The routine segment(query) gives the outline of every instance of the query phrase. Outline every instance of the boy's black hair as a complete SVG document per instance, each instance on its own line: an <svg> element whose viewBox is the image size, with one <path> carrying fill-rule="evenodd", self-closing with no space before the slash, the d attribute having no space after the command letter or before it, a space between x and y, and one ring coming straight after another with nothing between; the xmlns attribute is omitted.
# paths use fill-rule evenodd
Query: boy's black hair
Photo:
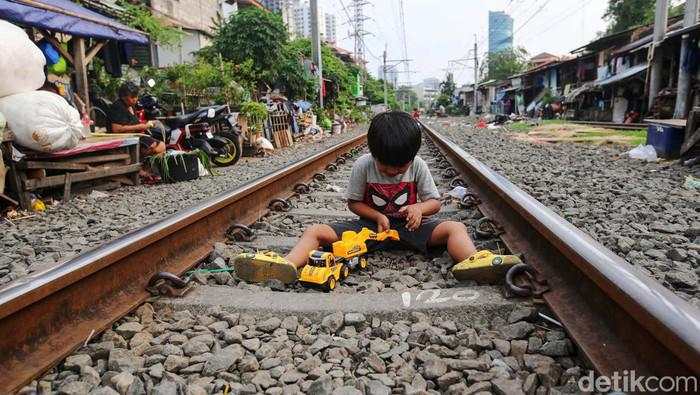
<svg viewBox="0 0 700 395"><path fill-rule="evenodd" d="M133 97L137 97L139 93L139 87L133 83L131 82L126 82L120 86L118 90L118 96L121 100L121 98Z"/></svg>
<svg viewBox="0 0 700 395"><path fill-rule="evenodd" d="M417 154L421 146L421 138L422 126L406 112L398 111L392 111L379 114L372 119L367 136L369 149L374 159L384 165L400 167L405 165L413 160Z"/></svg>

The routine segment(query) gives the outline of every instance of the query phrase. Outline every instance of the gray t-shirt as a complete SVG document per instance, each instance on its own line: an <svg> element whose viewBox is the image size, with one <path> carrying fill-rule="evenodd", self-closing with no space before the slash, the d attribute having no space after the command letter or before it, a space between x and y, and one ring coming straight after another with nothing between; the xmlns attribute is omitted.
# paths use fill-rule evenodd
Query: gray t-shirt
<svg viewBox="0 0 700 395"><path fill-rule="evenodd" d="M371 154L365 154L356 160L353 166L346 195L347 200L362 201L371 207L390 217L398 218L402 216L398 212L401 207L432 199L439 199L440 195L427 165L420 157L416 156L410 167L404 174L393 177L387 177L380 173Z"/></svg>

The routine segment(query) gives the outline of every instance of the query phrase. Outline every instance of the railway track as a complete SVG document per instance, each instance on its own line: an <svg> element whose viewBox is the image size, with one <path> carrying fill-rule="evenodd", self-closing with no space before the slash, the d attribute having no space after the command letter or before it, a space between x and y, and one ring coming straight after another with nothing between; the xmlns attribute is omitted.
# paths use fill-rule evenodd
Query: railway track
<svg viewBox="0 0 700 395"><path fill-rule="evenodd" d="M700 312L645 276L433 130L426 128L426 143L421 153L428 163L442 193L463 182L477 198L465 204L446 200L441 216L466 223L480 248L519 252L548 282L549 291L538 298L504 298L502 287L460 283L450 277L447 257L425 258L386 250L371 255L369 270L352 274L333 294L297 286L243 284L226 270L226 260L239 252L259 249L288 250L305 225L348 217L342 197L352 160L364 146L362 135L89 252L61 266L19 280L0 292L0 392L14 392L57 364L40 382L52 389L86 380L81 365L73 381L62 383L77 368L63 359L70 354L88 355L96 368L103 359L102 382L109 371L140 377L144 390L162 385L155 382L154 365L176 373L214 377L206 383L208 392L223 392L232 383L239 383L242 391L259 391L289 384L304 392L330 375L336 386L374 380L393 391L411 388L455 392L481 384L483 390L525 389L525 385L551 387L570 385L590 367L602 376L633 369L640 375L697 375L700 371ZM165 271L180 276L198 266L191 278L200 283L182 297L150 297L147 284L154 274ZM109 350L95 351L107 339L130 355L137 365L125 368ZM214 338L200 354L189 353L182 343L207 334ZM242 355L223 372L211 369L224 350ZM314 357L331 366L322 375L298 369ZM164 325L157 330L143 319L147 299ZM261 373L270 358L288 362L285 373ZM181 345L185 352L171 357L158 348L163 343ZM420 373L430 384L400 379L410 368ZM281 349L276 356L253 345L255 339ZM426 352L441 359L447 367L429 361ZM260 361L254 372L250 362L251 352ZM132 339L146 337L147 348ZM250 230L230 227L235 224L250 225ZM489 224L502 228L505 233L493 232ZM172 340L184 333L187 337L179 342Z"/></svg>

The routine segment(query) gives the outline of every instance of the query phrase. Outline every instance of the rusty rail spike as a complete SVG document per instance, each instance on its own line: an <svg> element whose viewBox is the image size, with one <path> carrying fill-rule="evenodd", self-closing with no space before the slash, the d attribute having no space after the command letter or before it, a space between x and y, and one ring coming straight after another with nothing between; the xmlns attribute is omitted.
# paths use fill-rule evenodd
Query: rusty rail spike
<svg viewBox="0 0 700 395"><path fill-rule="evenodd" d="M226 232L227 238L237 241L252 242L255 238L255 232L249 227L239 223L237 223L230 226Z"/></svg>
<svg viewBox="0 0 700 395"><path fill-rule="evenodd" d="M273 198L268 205L269 208L275 211L282 212L286 212L290 211L292 207L288 200L279 198Z"/></svg>

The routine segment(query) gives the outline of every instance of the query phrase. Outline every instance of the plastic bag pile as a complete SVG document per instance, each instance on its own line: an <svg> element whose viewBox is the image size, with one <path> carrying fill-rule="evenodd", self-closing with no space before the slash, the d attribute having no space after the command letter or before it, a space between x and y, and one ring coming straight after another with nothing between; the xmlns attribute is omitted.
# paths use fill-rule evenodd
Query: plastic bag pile
<svg viewBox="0 0 700 395"><path fill-rule="evenodd" d="M639 146L626 153L631 159L635 159L644 160L649 162L653 162L657 161L658 157L655 148L651 145L639 145Z"/></svg>
<svg viewBox="0 0 700 395"><path fill-rule="evenodd" d="M0 20L0 54L12 54L12 56L0 56L0 110L4 115L17 143L24 147L43 152L51 152L73 148L77 145L81 137L82 126L79 113L60 96L50 92L38 91L45 81L44 68L46 61L44 54L29 38L22 29L8 22Z"/></svg>

